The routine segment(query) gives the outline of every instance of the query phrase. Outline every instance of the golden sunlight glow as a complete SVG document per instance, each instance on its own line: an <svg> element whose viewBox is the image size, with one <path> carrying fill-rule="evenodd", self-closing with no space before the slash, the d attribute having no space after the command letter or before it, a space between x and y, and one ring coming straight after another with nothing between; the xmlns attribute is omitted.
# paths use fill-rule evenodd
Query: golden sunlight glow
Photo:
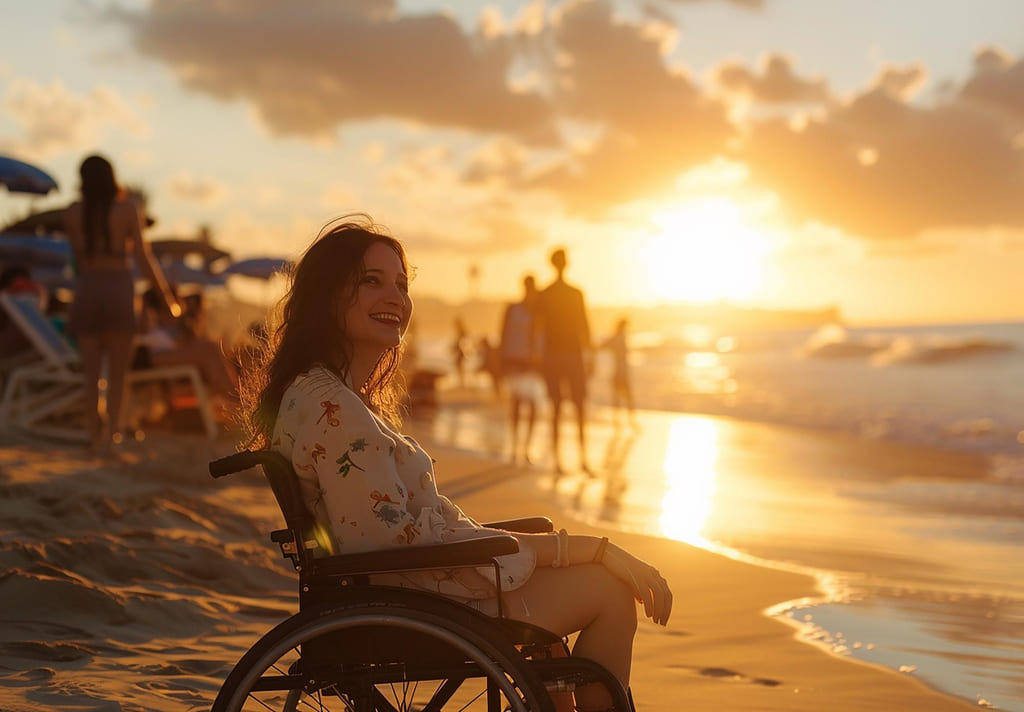
<svg viewBox="0 0 1024 712"><path fill-rule="evenodd" d="M654 214L651 219L661 230L649 238L642 255L649 280L649 287L654 298L684 301L711 301L719 299L745 300L754 296L764 279L764 261L771 248L769 237L746 224L738 206L726 198L710 198L683 205L673 210Z"/></svg>
<svg viewBox="0 0 1024 712"><path fill-rule="evenodd" d="M715 466L718 455L718 427L712 419L688 416L678 418L672 423L663 466L666 477L667 489L662 504L662 512L659 523L663 533L670 538L697 545L706 543L701 534L711 513L717 473Z"/></svg>

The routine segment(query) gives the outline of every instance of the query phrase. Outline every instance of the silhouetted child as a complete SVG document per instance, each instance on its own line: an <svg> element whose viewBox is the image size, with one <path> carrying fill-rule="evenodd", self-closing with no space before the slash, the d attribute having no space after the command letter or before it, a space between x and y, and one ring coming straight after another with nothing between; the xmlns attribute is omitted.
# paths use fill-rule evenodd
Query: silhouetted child
<svg viewBox="0 0 1024 712"><path fill-rule="evenodd" d="M602 348L608 349L611 353L613 361L613 368L611 382L613 407L626 410L631 424L635 427L637 423L632 395L628 359L628 338L627 333L629 321L623 317L617 324L615 332L602 344Z"/></svg>

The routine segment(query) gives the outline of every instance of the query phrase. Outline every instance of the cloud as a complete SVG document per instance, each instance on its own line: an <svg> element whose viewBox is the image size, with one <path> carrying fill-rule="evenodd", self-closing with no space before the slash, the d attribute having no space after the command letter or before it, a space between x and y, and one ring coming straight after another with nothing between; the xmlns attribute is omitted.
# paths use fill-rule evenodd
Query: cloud
<svg viewBox="0 0 1024 712"><path fill-rule="evenodd" d="M563 5L552 27L556 61L554 68L558 110L569 119L600 128L599 138L589 147L530 178L525 185L555 191L575 213L600 214L616 204L666 189L678 174L720 152L733 131L726 119L724 105L710 98L682 72L667 65L660 49L659 39L646 33L641 25L615 18L609 2L578 0Z"/></svg>
<svg viewBox="0 0 1024 712"><path fill-rule="evenodd" d="M140 136L148 136L149 126L133 107L113 88L99 85L84 94L71 91L59 79L42 85L25 78L15 78L9 82L0 100L0 108L6 116L25 129L22 137L0 138L0 147L32 159L39 159L67 151L91 150L107 132L117 130Z"/></svg>
<svg viewBox="0 0 1024 712"><path fill-rule="evenodd" d="M779 54L770 54L762 61L759 72L752 72L740 63L732 62L723 63L713 71L714 80L720 89L727 93L744 96L755 102L771 104L800 103L823 103L829 99L829 91L827 83L823 78L807 79L798 77L793 70L793 60L785 55Z"/></svg>
<svg viewBox="0 0 1024 712"><path fill-rule="evenodd" d="M504 184L522 174L526 167L529 156L525 148L519 144L506 139L498 139L488 143L475 152L468 160L462 174L462 180L469 185L484 184Z"/></svg>
<svg viewBox="0 0 1024 712"><path fill-rule="evenodd" d="M403 148L396 152L393 162L387 166L383 172L385 183L398 194L415 192L424 193L436 189L440 186L455 187L453 180L457 174L453 162L451 149L443 144L415 144Z"/></svg>
<svg viewBox="0 0 1024 712"><path fill-rule="evenodd" d="M323 208L344 214L353 210L361 203L360 192L347 183L336 182L326 187L320 194L320 204Z"/></svg>
<svg viewBox="0 0 1024 712"><path fill-rule="evenodd" d="M145 10L114 10L108 15L129 27L137 51L167 64L186 87L227 101L241 99L251 103L262 121L276 134L320 138L331 135L340 123L385 117L413 121L425 125L504 133L532 141L554 139L549 106L540 94L512 90L507 80L513 55L506 41L465 33L454 19L444 14L398 15L393 2L366 0L357 3L308 0L299 5L268 0L223 0L217 3L155 0Z"/></svg>
<svg viewBox="0 0 1024 712"><path fill-rule="evenodd" d="M448 254L462 256L485 256L497 253L511 253L545 244L546 240L544 233L531 226L520 217L518 208L478 206L472 220L459 227L458 236L454 239L450 228L440 233L430 228L412 227L402 231L403 241L418 253Z"/></svg>
<svg viewBox="0 0 1024 712"><path fill-rule="evenodd" d="M750 10L757 10L762 9L765 5L765 0L725 0L725 2ZM670 4L694 4L704 2L709 2L714 0L662 0Z"/></svg>
<svg viewBox="0 0 1024 712"><path fill-rule="evenodd" d="M980 103L1005 112L1017 120L1024 122L1024 57L1015 61L1002 51L996 48L985 48L976 54L974 64L974 73L962 88L961 95L964 99Z"/></svg>
<svg viewBox="0 0 1024 712"><path fill-rule="evenodd" d="M887 93L904 100L910 100L921 87L927 77L927 69L922 65L916 64L905 67L885 67L876 78L874 85Z"/></svg>
<svg viewBox="0 0 1024 712"><path fill-rule="evenodd" d="M483 148L467 156L465 134L418 154L400 146L374 147L365 158L411 209L435 202L449 211L477 210L500 191L515 191L519 199L557 198L565 211L588 218L604 216L623 203L668 194L688 171L722 158L748 166L750 188L774 192L793 221L830 226L873 241L909 238L934 229L1024 225L1024 62L992 47L978 51L968 80L921 97L928 70L920 64L886 66L858 91L838 97L825 78L800 74L797 60L777 51L753 68L731 61L717 67L710 86L703 86L672 61L664 46L675 37L673 13L684 0L637 1L642 12L616 16L611 0L567 0L553 9L535 0L507 20L495 9L482 10L475 28L468 31L444 13L401 14L394 0L309 0L298 6L270 0L153 1L140 10L115 10L109 14L128 27L136 50L167 65L187 88L228 101L245 101L274 134L330 140L342 124L384 117L472 133ZM460 220L445 239L454 245L466 234L486 248L493 236L530 233L499 210L486 220ZM732 116L722 94L744 96L760 109ZM814 105L801 125L776 113L790 104ZM756 11L768 4L754 0L733 0L732 5Z"/></svg>
<svg viewBox="0 0 1024 712"><path fill-rule="evenodd" d="M212 179L196 178L186 172L182 172L173 176L166 181L166 187L168 191L179 199L204 205L210 205L220 202L228 193L227 187L222 183Z"/></svg>
<svg viewBox="0 0 1024 712"><path fill-rule="evenodd" d="M905 99L907 82L892 82L899 73L885 70L871 86L797 128L779 118L753 124L738 157L749 165L754 182L778 193L789 214L799 221L817 220L869 240L909 238L937 228L1024 227L1024 150L1015 144L1015 136L1024 126L1011 122L988 106L1012 107L1014 84L1000 76L999 90L985 95L985 106L964 99L963 95L939 99L926 106ZM986 70L977 70L964 87L970 86Z"/></svg>
<svg viewBox="0 0 1024 712"><path fill-rule="evenodd" d="M361 2L358 6L326 0L310 0L300 9L268 0L225 0L217 3L154 1L144 10L116 10L110 15L129 27L137 51L167 64L187 88L226 100L245 100L272 133L329 139L340 124L382 117L404 119L435 127L453 127L510 139L548 152L549 168L538 171L535 161L528 163L533 173L508 174L509 186L555 192L576 212L593 213L667 185L679 173L714 155L731 132L722 105L706 96L686 75L665 65L663 48L672 28L615 19L608 2L572 0L548 14L540 2L528 3L508 22L494 10L483 11L476 32L464 32L452 17L442 14L400 15L394 2ZM583 150L573 145L576 126L585 126L598 138ZM472 167L466 175L475 180L479 177Z"/></svg>

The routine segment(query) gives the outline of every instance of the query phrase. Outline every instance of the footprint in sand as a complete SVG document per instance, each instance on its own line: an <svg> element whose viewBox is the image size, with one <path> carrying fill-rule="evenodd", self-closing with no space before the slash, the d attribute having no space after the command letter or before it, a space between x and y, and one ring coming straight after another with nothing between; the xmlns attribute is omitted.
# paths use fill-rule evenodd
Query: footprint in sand
<svg viewBox="0 0 1024 712"><path fill-rule="evenodd" d="M715 667L707 667L701 668L690 666L675 665L670 667L678 669L682 669L691 671L702 676L722 679L740 683L753 684L769 687L774 687L778 686L782 683L775 679L755 677L751 677L727 668Z"/></svg>
<svg viewBox="0 0 1024 712"><path fill-rule="evenodd" d="M96 651L86 646L77 644L60 642L50 643L31 641L11 642L0 645L0 655L25 659L58 662L69 662L94 656Z"/></svg>

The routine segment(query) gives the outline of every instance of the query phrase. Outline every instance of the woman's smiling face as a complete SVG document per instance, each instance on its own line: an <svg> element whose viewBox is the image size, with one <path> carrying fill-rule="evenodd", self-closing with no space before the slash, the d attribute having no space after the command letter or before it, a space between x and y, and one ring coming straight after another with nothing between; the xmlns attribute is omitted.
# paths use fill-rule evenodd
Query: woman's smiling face
<svg viewBox="0 0 1024 712"><path fill-rule="evenodd" d="M402 260L396 251L384 243L375 241L364 253L363 274L356 288L354 300L345 310L345 331L354 351L354 360L375 362L385 350L398 346L409 324L413 308L413 304L408 291L408 278ZM343 297L347 302L352 296L346 293Z"/></svg>

